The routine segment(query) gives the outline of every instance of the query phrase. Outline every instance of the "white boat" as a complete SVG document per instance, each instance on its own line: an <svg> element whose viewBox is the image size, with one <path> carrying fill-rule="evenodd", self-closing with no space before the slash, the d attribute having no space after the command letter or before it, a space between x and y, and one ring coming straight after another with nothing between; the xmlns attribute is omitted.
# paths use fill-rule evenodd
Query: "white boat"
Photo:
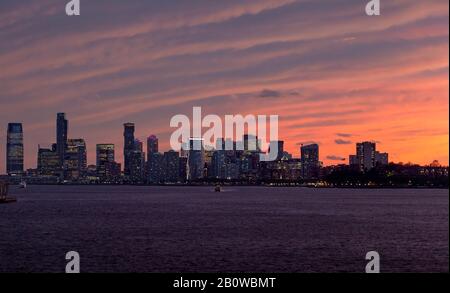
<svg viewBox="0 0 450 293"><path fill-rule="evenodd" d="M27 189L27 183L25 181L21 181L19 184L19 188L25 189L26 187Z"/></svg>

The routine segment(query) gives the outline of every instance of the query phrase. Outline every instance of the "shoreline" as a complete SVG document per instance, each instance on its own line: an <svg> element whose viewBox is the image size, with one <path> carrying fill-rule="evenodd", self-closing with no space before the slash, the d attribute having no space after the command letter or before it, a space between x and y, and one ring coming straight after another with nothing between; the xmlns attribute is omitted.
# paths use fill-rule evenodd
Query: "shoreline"
<svg viewBox="0 0 450 293"><path fill-rule="evenodd" d="M317 186L295 185L285 185L253 184L152 184L85 184L69 183L71 184L28 184L28 186L84 186L113 187L126 186L133 187L131 186L142 187L214 187L218 185L224 188L229 187L250 187L273 188L296 188L319 189L351 189L360 190L364 189L371 190L396 189L409 189L413 190L422 189L450 190L449 187L437 186L361 186L357 187L353 186ZM9 185L18 189L21 189L19 184L13 184Z"/></svg>

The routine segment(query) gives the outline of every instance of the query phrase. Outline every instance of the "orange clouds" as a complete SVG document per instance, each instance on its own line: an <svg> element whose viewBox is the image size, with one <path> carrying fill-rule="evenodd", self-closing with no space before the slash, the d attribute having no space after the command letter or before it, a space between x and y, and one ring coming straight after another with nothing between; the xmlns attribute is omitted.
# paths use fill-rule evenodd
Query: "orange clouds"
<svg viewBox="0 0 450 293"><path fill-rule="evenodd" d="M169 122L172 115L191 113L193 106L201 106L209 112L219 114L280 114L280 133L289 151L298 156L300 142L315 141L321 144L321 158L328 164L337 163L327 158L345 157L354 152L354 143L363 140L381 140L380 148L390 153L394 161L411 161L424 164L436 159L448 165L448 1L391 1L386 3L381 18L365 17L363 2L354 0L346 2L293 0L277 1L184 1L178 4L161 1L109 1L108 6L94 0L83 6L83 15L75 20L64 16L58 1L51 0L26 12L21 5L5 0L0 25L0 125L19 120L25 123L26 153L26 166L35 166L36 144L54 141L54 115L61 110L69 114L71 137L81 136L87 139L90 163L94 161L95 144L106 141L122 146L121 124L126 121L137 122L138 136L145 137L150 133L158 133L163 148L168 148ZM349 133L352 144L336 144L336 133ZM4 156L0 156L0 173L4 166ZM5 153L2 141L0 152Z"/></svg>

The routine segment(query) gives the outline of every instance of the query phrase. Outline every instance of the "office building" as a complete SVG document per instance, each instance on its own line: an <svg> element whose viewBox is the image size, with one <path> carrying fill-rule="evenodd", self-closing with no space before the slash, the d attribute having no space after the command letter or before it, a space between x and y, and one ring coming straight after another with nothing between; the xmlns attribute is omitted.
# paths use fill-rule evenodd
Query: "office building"
<svg viewBox="0 0 450 293"><path fill-rule="evenodd" d="M204 178L204 158L203 139L199 138L191 138L189 143L188 164L188 180L196 180Z"/></svg>
<svg viewBox="0 0 450 293"><path fill-rule="evenodd" d="M246 134L243 138L244 146L244 150L250 152L255 152L259 151L260 148L258 138L257 136Z"/></svg>
<svg viewBox="0 0 450 293"><path fill-rule="evenodd" d="M387 165L389 162L389 157L388 153L381 153L376 150L376 142L371 142L365 141L367 142L356 143L356 154L349 157L349 164L357 169L362 172L369 171L378 165Z"/></svg>
<svg viewBox="0 0 450 293"><path fill-rule="evenodd" d="M111 174L118 175L120 174L120 170L118 173L117 170L118 165L115 161L115 148L114 144L97 144L96 149L96 172L101 181L109 181Z"/></svg>
<svg viewBox="0 0 450 293"><path fill-rule="evenodd" d="M67 147L65 151L64 170L64 179L71 180L75 181L81 179L85 175L87 168L87 155L86 144L84 139L67 139Z"/></svg>
<svg viewBox="0 0 450 293"><path fill-rule="evenodd" d="M178 152L171 150L172 151L165 152L164 155L164 182L167 183L175 183L179 182L180 168L179 163L180 165L180 158Z"/></svg>
<svg viewBox="0 0 450 293"><path fill-rule="evenodd" d="M9 123L7 131L6 164L6 170L9 175L21 175L24 171L24 155L23 132L23 128L21 123Z"/></svg>
<svg viewBox="0 0 450 293"><path fill-rule="evenodd" d="M319 154L319 144L311 144L309 145L301 146L301 158L302 172L302 176L304 180L308 180L317 179L319 176L320 167Z"/></svg>
<svg viewBox="0 0 450 293"><path fill-rule="evenodd" d="M159 151L159 142L158 138L154 135L150 135L147 139L147 161L150 161L151 159L152 154L160 152Z"/></svg>
<svg viewBox="0 0 450 293"><path fill-rule="evenodd" d="M58 154L59 158L59 164L61 168L64 166L65 152L67 148L68 136L68 121L66 118L66 114L64 113L59 113L57 114L56 129L56 145L57 149L56 150Z"/></svg>
<svg viewBox="0 0 450 293"><path fill-rule="evenodd" d="M56 176L58 171L60 168L60 164L59 155L57 151L57 145L53 144L51 148L44 148L38 147L38 151L37 170L39 175L46 176Z"/></svg>
<svg viewBox="0 0 450 293"><path fill-rule="evenodd" d="M281 160L283 156L284 152L284 141L271 141L269 145L269 151L268 149L269 153L273 148L277 148L277 155L275 160Z"/></svg>
<svg viewBox="0 0 450 293"><path fill-rule="evenodd" d="M211 176L212 177L216 179L225 179L226 177L226 152L223 150L218 150L213 153L213 154L211 166L212 169Z"/></svg>
<svg viewBox="0 0 450 293"><path fill-rule="evenodd" d="M135 127L134 123L125 123L124 126L124 173L126 176L130 176L131 172L131 155L135 150L135 136L134 138Z"/></svg>
<svg viewBox="0 0 450 293"><path fill-rule="evenodd" d="M149 169L147 177L148 177L148 183L153 184L160 184L164 179L164 155L160 153L152 153L150 159L148 163Z"/></svg>
<svg viewBox="0 0 450 293"><path fill-rule="evenodd" d="M128 153L129 165L129 180L133 183L142 183L144 182L145 174L145 154L143 151L143 143L140 141L136 139L135 141L134 139L134 149L130 152Z"/></svg>
<svg viewBox="0 0 450 293"><path fill-rule="evenodd" d="M181 157L180 155L179 162L179 179L181 183L185 183L187 179L187 164L188 162L187 157Z"/></svg>
<svg viewBox="0 0 450 293"><path fill-rule="evenodd" d="M358 143L356 147L356 156L357 156L361 171L367 171L372 169L375 165L375 163L376 143L372 142L361 142L363 143Z"/></svg>

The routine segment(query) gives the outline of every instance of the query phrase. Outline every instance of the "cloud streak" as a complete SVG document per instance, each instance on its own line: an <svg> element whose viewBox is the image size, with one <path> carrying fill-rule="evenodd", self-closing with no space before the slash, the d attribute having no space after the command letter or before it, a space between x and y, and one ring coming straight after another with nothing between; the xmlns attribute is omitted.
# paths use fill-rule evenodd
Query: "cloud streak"
<svg viewBox="0 0 450 293"><path fill-rule="evenodd" d="M162 148L168 148L169 121L173 114L190 114L193 106L202 106L207 112L217 114L280 114L280 135L291 153L299 155L298 141L320 141L323 158L326 164L333 164L333 155L354 153L353 140L380 140L394 160L428 163L435 159L448 163L448 6L448 1L389 1L384 5L382 18L366 17L360 0L337 1L311 0L144 1L94 0L84 3L81 18L69 18L64 15L64 5L58 0L29 1L29 6L19 1L5 0L0 2L0 126L14 121L25 122L26 166L35 167L37 142L54 142L55 112L66 111L71 121L70 137L85 137L88 143L90 163L95 161L95 144L113 140L119 150L122 146L121 124L126 121L136 121L138 136L144 137L151 133L159 134ZM1 134L0 153L4 153L5 137ZM4 156L0 156L0 172L4 171ZM419 126L420 131L410 132Z"/></svg>
<svg viewBox="0 0 450 293"><path fill-rule="evenodd" d="M352 141L349 140L337 139L335 141L336 144L341 145L348 145L352 144Z"/></svg>

